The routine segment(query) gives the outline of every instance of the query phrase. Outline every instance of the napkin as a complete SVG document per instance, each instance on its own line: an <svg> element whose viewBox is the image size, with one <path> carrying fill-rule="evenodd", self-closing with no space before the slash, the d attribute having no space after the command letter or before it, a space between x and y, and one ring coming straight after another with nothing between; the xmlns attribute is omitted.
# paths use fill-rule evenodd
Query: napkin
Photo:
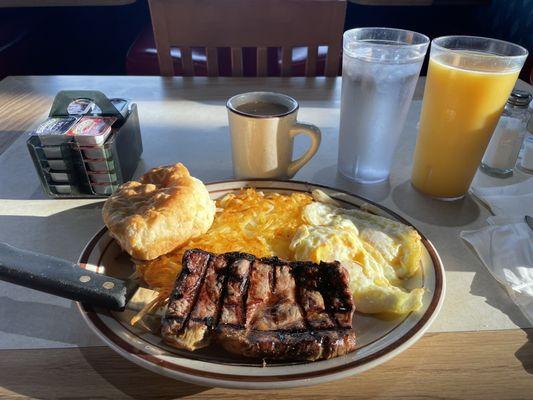
<svg viewBox="0 0 533 400"><path fill-rule="evenodd" d="M472 193L489 206L495 216L487 218L488 226L478 230L461 232L460 237L470 244L488 270L497 281L504 286L511 298L533 325L533 230L525 223L524 215L533 215L533 179L529 179L520 183L502 187L482 188L472 188Z"/></svg>
<svg viewBox="0 0 533 400"><path fill-rule="evenodd" d="M510 297L533 325L533 232L521 218L501 220L490 216L487 221L490 226L476 231L464 231L459 235L472 246L477 254L494 278L505 287Z"/></svg>
<svg viewBox="0 0 533 400"><path fill-rule="evenodd" d="M526 180L512 185L496 187L490 187L482 188L472 187L471 192L488 206L494 215L514 215L523 217L526 215L533 215L533 177Z"/></svg>

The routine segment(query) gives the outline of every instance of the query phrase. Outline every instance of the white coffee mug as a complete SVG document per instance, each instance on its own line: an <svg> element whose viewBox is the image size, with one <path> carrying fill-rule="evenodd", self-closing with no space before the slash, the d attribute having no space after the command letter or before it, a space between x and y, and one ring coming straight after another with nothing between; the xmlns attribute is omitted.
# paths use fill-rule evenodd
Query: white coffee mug
<svg viewBox="0 0 533 400"><path fill-rule="evenodd" d="M321 132L315 125L297 122L297 114L299 106L296 100L289 96L282 94L270 92L248 92L231 97L227 102L228 115L232 146L233 170L236 178L291 178L310 160L317 151L321 141ZM311 144L305 154L296 160L292 160L294 137L300 134L310 136ZM259 109L253 110L253 104L260 105Z"/></svg>

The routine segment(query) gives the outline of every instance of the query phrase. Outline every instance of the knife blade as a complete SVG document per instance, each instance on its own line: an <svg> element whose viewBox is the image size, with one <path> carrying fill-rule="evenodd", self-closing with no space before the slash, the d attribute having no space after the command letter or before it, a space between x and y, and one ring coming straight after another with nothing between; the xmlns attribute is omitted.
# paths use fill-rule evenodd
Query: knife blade
<svg viewBox="0 0 533 400"><path fill-rule="evenodd" d="M0 280L26 287L76 301L116 311L123 311L128 303L139 289L143 289L142 298L146 298L145 288L139 288L139 281L132 279L122 280L82 268L78 264L59 258L31 251L25 250L0 242ZM138 309L138 304L132 308Z"/></svg>

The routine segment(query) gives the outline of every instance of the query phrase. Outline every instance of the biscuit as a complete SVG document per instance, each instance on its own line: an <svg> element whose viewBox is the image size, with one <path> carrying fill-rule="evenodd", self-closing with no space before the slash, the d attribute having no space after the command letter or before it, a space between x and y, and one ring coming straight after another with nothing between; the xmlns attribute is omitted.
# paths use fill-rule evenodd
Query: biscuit
<svg viewBox="0 0 533 400"><path fill-rule="evenodd" d="M102 213L104 221L111 234L119 243L123 249L136 259L145 260L151 260L169 252L193 238L203 234L209 229L213 221L215 212L215 203L210 198L208 191L201 181L191 176L186 167L179 163L174 165L155 168L149 171L140 177L139 181L131 181L124 184L105 201Z"/></svg>

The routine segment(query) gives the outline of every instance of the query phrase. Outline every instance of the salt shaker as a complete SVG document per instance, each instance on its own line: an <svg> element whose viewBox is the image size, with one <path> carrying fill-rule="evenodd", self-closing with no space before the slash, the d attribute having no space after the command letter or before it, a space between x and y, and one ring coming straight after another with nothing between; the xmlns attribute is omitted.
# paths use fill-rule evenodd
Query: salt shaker
<svg viewBox="0 0 533 400"><path fill-rule="evenodd" d="M528 106L533 96L524 90L514 90L508 100L482 160L480 167L487 174L499 177L507 177L512 175L526 132L526 127L529 117L528 110Z"/></svg>

